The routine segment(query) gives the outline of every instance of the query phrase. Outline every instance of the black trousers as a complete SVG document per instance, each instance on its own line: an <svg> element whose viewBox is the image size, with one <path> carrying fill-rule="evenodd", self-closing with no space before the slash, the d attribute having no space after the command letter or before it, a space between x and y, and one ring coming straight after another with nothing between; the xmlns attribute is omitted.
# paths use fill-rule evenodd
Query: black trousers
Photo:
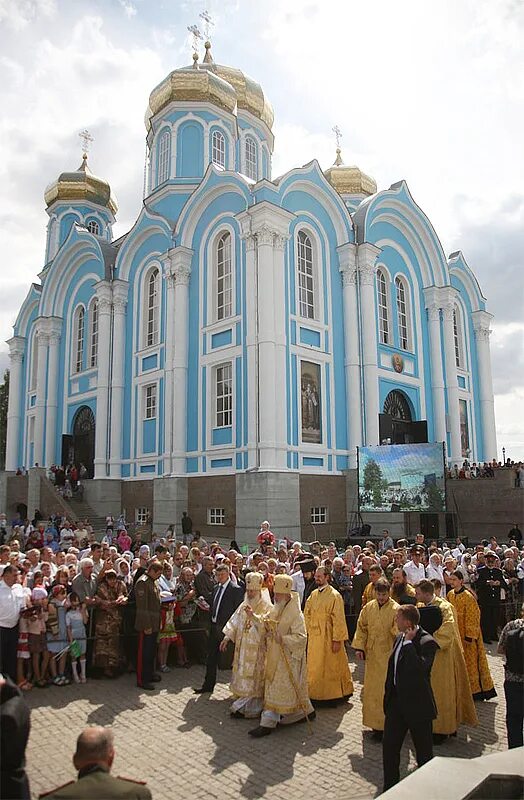
<svg viewBox="0 0 524 800"><path fill-rule="evenodd" d="M419 767L433 758L432 719L422 720L410 724L405 717L397 696L393 695L385 714L385 723L383 737L383 752L384 792L399 782L400 754L406 734L409 729L415 749L417 762Z"/></svg>
<svg viewBox="0 0 524 800"><path fill-rule="evenodd" d="M219 648L220 644L224 637L221 628L215 623L211 623L210 633L208 643L208 652L206 664L206 671L203 685L207 690L212 691L216 682L219 657L220 653Z"/></svg>
<svg viewBox="0 0 524 800"><path fill-rule="evenodd" d="M500 601L487 600L480 604L481 616L481 629L484 642L495 641L498 639L498 627L500 612Z"/></svg>
<svg viewBox="0 0 524 800"><path fill-rule="evenodd" d="M0 627L0 673L7 675L16 683L17 679L17 649L19 634L19 626L18 624L11 628Z"/></svg>
<svg viewBox="0 0 524 800"><path fill-rule="evenodd" d="M137 669L136 667L137 677L137 685L140 686L151 683L154 674L157 644L158 632L153 632L148 635L141 631L138 634Z"/></svg>
<svg viewBox="0 0 524 800"><path fill-rule="evenodd" d="M506 701L506 723L508 743L508 749L524 746L523 728L524 722L524 682L509 681L505 679L504 684L504 689Z"/></svg>

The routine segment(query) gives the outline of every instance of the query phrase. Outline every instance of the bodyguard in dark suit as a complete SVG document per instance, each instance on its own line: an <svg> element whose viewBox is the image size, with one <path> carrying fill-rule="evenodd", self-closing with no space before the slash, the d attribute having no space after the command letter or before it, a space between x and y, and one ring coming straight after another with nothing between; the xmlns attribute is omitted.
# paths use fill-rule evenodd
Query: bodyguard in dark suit
<svg viewBox="0 0 524 800"><path fill-rule="evenodd" d="M486 557L486 566L477 571L478 576L475 587L481 612L481 629L484 643L490 643L498 640L498 623L500 614L501 590L508 588L502 570L496 566L496 553L487 552Z"/></svg>
<svg viewBox="0 0 524 800"><path fill-rule="evenodd" d="M419 627L420 615L418 609L412 605L403 605L398 609L396 622L400 633L395 642L389 661L385 687L384 704L385 722L383 740L384 792L399 781L400 753L405 736L409 729L415 748L418 767L433 758L432 721L438 716L430 681L431 669L438 645L431 635Z"/></svg>
<svg viewBox="0 0 524 800"><path fill-rule="evenodd" d="M216 568L217 583L213 590L211 609L211 623L208 654L206 666L206 673L202 687L194 690L195 694L212 693L216 682L218 661L220 652L219 647L223 637L223 627L243 600L244 596L244 590L232 583L230 577L229 566L221 565Z"/></svg>

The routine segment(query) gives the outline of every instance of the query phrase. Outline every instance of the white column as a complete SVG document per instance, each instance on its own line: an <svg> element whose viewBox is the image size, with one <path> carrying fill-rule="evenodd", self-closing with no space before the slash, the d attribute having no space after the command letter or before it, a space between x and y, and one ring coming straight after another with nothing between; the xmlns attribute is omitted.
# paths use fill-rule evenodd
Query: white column
<svg viewBox="0 0 524 800"><path fill-rule="evenodd" d="M274 275L273 258L273 250L274 230L264 225L256 231L256 238L258 265L258 307L259 329L258 343L260 400L259 409L260 464L261 468L276 467L276 396L275 373L276 348L275 341Z"/></svg>
<svg viewBox="0 0 524 800"><path fill-rule="evenodd" d="M356 250L356 245L348 243L338 248L340 269L343 291L344 333L345 355L346 398L347 408L349 464L350 468L356 468L357 462L357 447L362 446L362 425L360 355L358 325Z"/></svg>
<svg viewBox="0 0 524 800"><path fill-rule="evenodd" d="M10 362L9 389L7 420L6 465L6 471L15 471L20 466L19 455L19 446L20 426L25 406L21 396L23 372L23 364L26 341L24 337L15 336L8 341Z"/></svg>
<svg viewBox="0 0 524 800"><path fill-rule="evenodd" d="M244 212L237 217L241 225L242 232L241 236L245 244L246 253L245 258L246 262L245 267L246 302L245 317L247 373L247 385L243 388L248 397L246 426L247 425L248 468L256 468L259 464L258 453L258 415L259 397L257 389L257 311L256 248L256 238L251 232L251 219L248 212Z"/></svg>
<svg viewBox="0 0 524 800"><path fill-rule="evenodd" d="M275 353L274 372L276 411L275 426L275 466L280 469L285 469L287 465L287 410L290 406L290 399L286 390L286 330L285 307L285 251L290 235L277 233L274 237L273 262L274 297L274 318Z"/></svg>
<svg viewBox="0 0 524 800"><path fill-rule="evenodd" d="M376 319L375 288L375 277L376 273L375 262L381 250L368 242L358 246L357 257L361 306L360 311L360 323L362 334L362 357L364 380L365 429L364 444L371 446L379 445L379 398L378 385Z"/></svg>
<svg viewBox="0 0 524 800"><path fill-rule="evenodd" d="M175 333L175 324L174 301L175 287L174 276L169 274L170 262L169 256L163 262L166 285L166 332L165 355L165 383L163 416L164 420L164 474L168 475L172 473L173 429L173 402L174 392L173 377Z"/></svg>
<svg viewBox="0 0 524 800"><path fill-rule="evenodd" d="M477 352L477 360L482 426L482 442L483 450L481 459L477 453L477 460L483 460L487 461L497 457L497 448L493 389L489 337L491 333L490 326L492 315L487 312L480 310L472 313Z"/></svg>
<svg viewBox="0 0 524 800"><path fill-rule="evenodd" d="M110 478L121 478L121 467L123 436L123 408L124 386L125 342L125 334L126 312L128 289L128 282L116 279L113 283L113 347L111 393L111 422L110 445Z"/></svg>
<svg viewBox="0 0 524 800"><path fill-rule="evenodd" d="M454 335L454 311L455 305L448 291L442 304L443 331L445 366L445 379L447 392L449 429L450 433L450 451L447 459L453 463L462 463L462 453L460 427L459 398Z"/></svg>
<svg viewBox="0 0 524 800"><path fill-rule="evenodd" d="M434 432L435 442L444 442L447 450L447 439L445 405L445 399L444 378L442 360L442 351L440 317L440 308L433 288L424 290L426 307L428 316L428 323L430 350L431 380Z"/></svg>
<svg viewBox="0 0 524 800"><path fill-rule="evenodd" d="M94 478L107 478L108 454L109 393L110 370L111 312L112 290L111 283L107 281L101 281L94 286L98 303L98 336L97 369L96 414L95 441Z"/></svg>
<svg viewBox="0 0 524 800"><path fill-rule="evenodd" d="M63 322L61 318L49 318L47 321L49 343L47 399L46 410L45 453L42 466L49 466L57 462L56 443L56 435L58 400L59 358L60 340Z"/></svg>
<svg viewBox="0 0 524 800"><path fill-rule="evenodd" d="M187 433L187 385L189 330L189 286L191 271L192 250L181 246L170 251L171 263L171 273L174 279L174 340L173 369L173 423L172 473L176 475L184 475L186 471Z"/></svg>
<svg viewBox="0 0 524 800"><path fill-rule="evenodd" d="M37 320L36 337L38 352L36 392L35 415L35 426L33 464L28 465L29 469L37 464L41 467L44 467L44 428L46 404L46 383L48 348L49 339L45 326L46 320Z"/></svg>

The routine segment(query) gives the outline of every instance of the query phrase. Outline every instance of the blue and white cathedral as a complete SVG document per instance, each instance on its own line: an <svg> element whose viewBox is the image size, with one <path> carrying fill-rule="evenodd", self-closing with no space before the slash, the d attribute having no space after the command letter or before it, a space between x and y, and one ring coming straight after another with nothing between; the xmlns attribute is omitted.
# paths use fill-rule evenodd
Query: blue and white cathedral
<svg viewBox="0 0 524 800"><path fill-rule="evenodd" d="M188 508L196 527L223 525L240 538L264 517L283 533L296 534L299 524L350 516L345 477L355 468L357 446L385 442L444 442L449 463L487 460L497 456L489 343L491 318L477 280L460 251L446 258L435 230L402 181L378 192L375 181L355 166L344 166L339 148L334 165L323 173L316 159L275 179L271 174L273 110L262 88L238 69L215 63L207 41L204 60L172 72L151 92L146 115L148 162L147 189L141 212L131 230L116 241L111 233L118 207L108 183L92 174L85 155L77 171L62 173L45 191L48 226L44 265L20 309L9 344L11 361L6 469L81 461L91 474L90 501L125 497L127 507L153 511L156 526L176 519Z"/></svg>

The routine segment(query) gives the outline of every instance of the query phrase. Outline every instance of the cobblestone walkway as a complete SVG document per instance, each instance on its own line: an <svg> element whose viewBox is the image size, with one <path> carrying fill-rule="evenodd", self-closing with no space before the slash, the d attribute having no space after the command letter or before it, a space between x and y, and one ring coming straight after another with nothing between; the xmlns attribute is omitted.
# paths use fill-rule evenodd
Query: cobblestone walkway
<svg viewBox="0 0 524 800"><path fill-rule="evenodd" d="M228 673L223 673L212 697L194 695L191 687L202 685L203 667L175 671L163 676L160 691L152 693L137 689L134 674L112 681L91 681L83 686L56 687L30 691L27 698L32 708L32 729L27 754L28 770L33 796L75 778L71 759L79 732L88 724L111 725L115 733L116 756L112 773L147 781L155 800L231 798L267 798L299 800L328 795L332 800L376 797L382 782L381 749L362 728L360 695L363 666L351 663L356 693L346 706L335 709L319 709L311 737L303 724L277 731L269 737L254 741L247 734L254 721L231 720L228 711ZM457 738L435 749L438 755L468 758L507 748L504 719L503 672L502 662L493 645L488 648L488 659L499 697L477 706L480 724L476 729L460 728ZM413 769L415 762L411 747L404 746L401 772ZM437 786L434 798L439 798Z"/></svg>

